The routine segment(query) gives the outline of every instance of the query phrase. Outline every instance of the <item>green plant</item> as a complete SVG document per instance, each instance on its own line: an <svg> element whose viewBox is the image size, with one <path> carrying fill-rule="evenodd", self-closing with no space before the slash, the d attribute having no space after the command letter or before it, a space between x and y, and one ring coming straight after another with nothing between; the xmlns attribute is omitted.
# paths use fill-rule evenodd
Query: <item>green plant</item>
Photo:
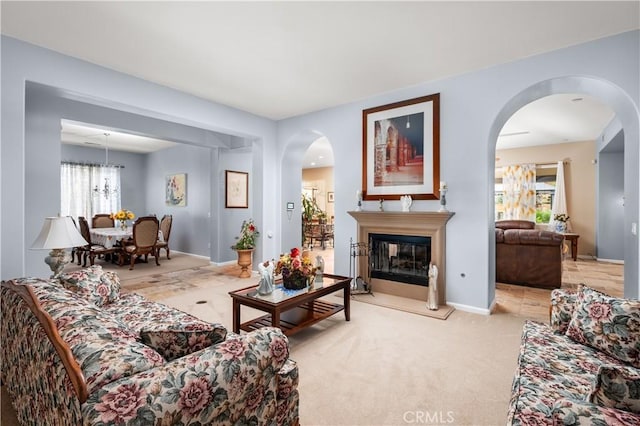
<svg viewBox="0 0 640 426"><path fill-rule="evenodd" d="M536 213L536 223L549 223L551 215L551 212L546 210L537 210Z"/></svg>
<svg viewBox="0 0 640 426"><path fill-rule="evenodd" d="M242 250L251 249L255 248L255 240L260 234L252 218L248 221L243 221L241 228L241 232L240 236L235 238L239 241L230 248L237 250Z"/></svg>

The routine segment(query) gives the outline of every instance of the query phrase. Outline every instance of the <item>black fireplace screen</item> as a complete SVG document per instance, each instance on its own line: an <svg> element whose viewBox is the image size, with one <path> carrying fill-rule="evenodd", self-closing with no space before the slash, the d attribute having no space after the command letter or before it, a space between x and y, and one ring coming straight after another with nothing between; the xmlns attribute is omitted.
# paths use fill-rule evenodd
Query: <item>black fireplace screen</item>
<svg viewBox="0 0 640 426"><path fill-rule="evenodd" d="M369 233L371 277L410 284L428 286L428 275L431 258L431 237L378 234Z"/></svg>

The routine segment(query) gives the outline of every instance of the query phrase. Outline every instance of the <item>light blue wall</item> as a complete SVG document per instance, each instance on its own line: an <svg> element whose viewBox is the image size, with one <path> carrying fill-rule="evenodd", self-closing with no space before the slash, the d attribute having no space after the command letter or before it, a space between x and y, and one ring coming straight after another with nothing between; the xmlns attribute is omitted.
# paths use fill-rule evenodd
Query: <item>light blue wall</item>
<svg viewBox="0 0 640 426"><path fill-rule="evenodd" d="M422 84L371 98L358 102L281 121L278 126L279 162L283 182L295 182L300 169L290 164L288 151L309 143L311 138L303 136L312 131L325 135L331 143L335 159L335 178L336 236L335 267L336 273L347 273L349 259L348 248L349 238L355 238L357 229L355 221L346 212L355 208L355 191L361 187L362 165L362 109L440 92L440 177L448 183L448 208L456 213L447 226L446 257L447 301L467 308L485 310L494 302L495 278L493 216L493 189L495 146L498 134L504 123L520 106L558 90L575 90L581 93L592 93L611 107L625 124L625 179L627 202L625 209L625 227L638 220L638 117L640 32L635 31L497 66L476 72ZM625 294L634 298L638 293L638 238L627 232L625 236ZM414 201L414 210L438 210L438 201ZM387 210L401 210L399 201L384 203ZM364 209L371 210L378 208L375 202L364 202ZM294 241L293 237L283 232L283 241ZM588 84L583 84L583 76L590 76ZM288 190L283 183L283 195ZM577 76L575 80L564 77Z"/></svg>
<svg viewBox="0 0 640 426"><path fill-rule="evenodd" d="M175 147L148 154L146 158L146 164L147 174L145 184L141 185L146 197L146 205L149 213L155 213L160 220L164 214L172 214L172 229L170 237L170 249L202 256L210 257L209 236L212 232L209 218L211 202L211 182L210 177L212 168L211 159L211 148L207 148L182 144ZM167 206L165 200L165 190L166 176L186 172L187 198L185 207Z"/></svg>
<svg viewBox="0 0 640 426"><path fill-rule="evenodd" d="M27 183L51 179L56 173L60 155L41 138L24 133L25 120L35 120L25 112L25 81L35 81L55 88L56 96L110 107L127 112L227 134L249 141L251 148L249 159L235 159L218 152L217 187L213 179L211 192L223 197L220 178L231 164L243 164L251 171L252 203L247 213L256 219L263 235L257 259L271 258L298 241L299 224L287 222L284 202L299 199L301 167L294 154L302 152L319 135L327 136L332 146L334 155L336 226L335 272L341 274L348 273L348 242L356 233L356 223L346 212L355 208L355 192L361 187L362 165L362 109L434 93L441 93L440 175L449 185L448 206L456 214L447 226L447 256L446 281L448 302L484 313L494 301L493 185L495 142L500 128L517 107L558 90L575 90L596 95L615 111L625 130L625 229L638 220L638 164L640 159L638 122L640 33L635 31L450 78L429 82L366 99L361 101L281 121L277 123L7 38L2 38L2 222L1 233L2 277L20 276L27 272L42 276L48 273L40 254L29 258L26 247L35 237L43 215L55 213L56 196L41 191L31 194L25 190ZM638 238L625 231L625 295L638 295ZM240 218L230 211L211 218L216 233L238 233ZM438 210L438 201L415 201L414 210ZM223 238L218 238L219 259L226 259ZM385 202L388 210L400 210L399 202ZM44 123L44 136L52 131L53 121ZM375 202L366 202L365 209L376 209ZM299 202L296 202L295 220L299 221ZM37 168L24 167L32 161L39 163ZM236 221L225 228L225 219Z"/></svg>
<svg viewBox="0 0 640 426"><path fill-rule="evenodd" d="M598 193L596 258L604 260L616 260L625 261L624 244L624 207L623 203L624 185L624 152L601 152L598 157Z"/></svg>
<svg viewBox="0 0 640 426"><path fill-rule="evenodd" d="M164 87L3 36L2 41L2 106L1 110L2 142L0 148L1 171L0 212L0 278L5 279L27 275L47 276L51 273L43 261L43 252L28 250L42 225L42 217L58 214L59 206L59 184L48 186L43 182L59 182L60 144L60 119L70 119L175 141L210 147L233 146L241 140L251 145L254 170L258 170L263 174L252 177L263 187L276 187L273 173L262 173L264 163L270 165L274 163L275 149L263 149L275 146L276 125L273 121ZM279 231L273 212L264 213L261 197L251 212L262 228L273 230L275 237L258 250L273 256L278 252ZM214 228L211 239L221 233ZM225 167L216 163L215 170ZM221 200L209 200L212 205Z"/></svg>

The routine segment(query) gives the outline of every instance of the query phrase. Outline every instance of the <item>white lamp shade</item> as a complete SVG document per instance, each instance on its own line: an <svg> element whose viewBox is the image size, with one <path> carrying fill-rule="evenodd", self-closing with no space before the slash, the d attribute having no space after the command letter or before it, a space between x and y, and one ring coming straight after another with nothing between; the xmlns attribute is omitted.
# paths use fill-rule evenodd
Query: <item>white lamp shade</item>
<svg viewBox="0 0 640 426"><path fill-rule="evenodd" d="M81 235L72 221L70 217L66 216L64 217L46 217L40 233L32 245L31 249L60 249L87 245L88 243Z"/></svg>

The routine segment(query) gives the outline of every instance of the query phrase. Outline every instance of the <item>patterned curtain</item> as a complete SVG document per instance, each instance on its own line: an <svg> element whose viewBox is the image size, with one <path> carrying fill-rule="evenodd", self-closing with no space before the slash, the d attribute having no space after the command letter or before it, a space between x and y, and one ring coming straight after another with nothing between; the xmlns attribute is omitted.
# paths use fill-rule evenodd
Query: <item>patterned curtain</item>
<svg viewBox="0 0 640 426"><path fill-rule="evenodd" d="M535 188L536 182L536 169L535 164L521 164L505 167L503 177L505 219L529 220L535 222L536 196L536 192Z"/></svg>

